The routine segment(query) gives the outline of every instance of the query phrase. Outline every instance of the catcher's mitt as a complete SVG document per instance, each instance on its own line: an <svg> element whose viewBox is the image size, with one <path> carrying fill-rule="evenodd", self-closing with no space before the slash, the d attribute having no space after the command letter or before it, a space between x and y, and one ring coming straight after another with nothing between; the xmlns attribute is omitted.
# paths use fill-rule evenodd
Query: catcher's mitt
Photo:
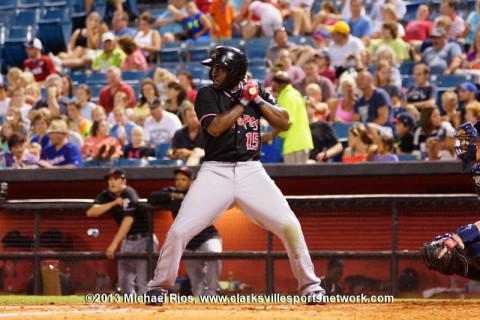
<svg viewBox="0 0 480 320"><path fill-rule="evenodd" d="M423 260L428 269L437 271L446 275L456 274L457 275L466 276L468 269L468 263L465 254L464 249L453 239L451 234L447 234L443 236L438 236L432 241L424 244L420 249ZM448 249L441 258L437 258L444 248Z"/></svg>

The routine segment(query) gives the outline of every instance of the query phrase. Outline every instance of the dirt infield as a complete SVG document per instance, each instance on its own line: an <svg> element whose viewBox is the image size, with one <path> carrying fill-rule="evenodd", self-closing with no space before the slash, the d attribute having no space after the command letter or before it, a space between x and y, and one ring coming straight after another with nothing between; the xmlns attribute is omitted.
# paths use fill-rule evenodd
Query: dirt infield
<svg viewBox="0 0 480 320"><path fill-rule="evenodd" d="M131 319L139 320L160 319L190 319L203 320L220 319L237 320L250 319L254 320L273 319L374 319L378 320L403 319L413 320L418 319L424 320L431 319L472 319L477 318L480 311L480 305L478 300L458 300L454 301L428 300L429 301L397 302L386 304L359 304L355 303L349 304L334 303L320 306L288 305L233 304L229 305L213 304L209 305L173 304L167 304L162 307L147 307L142 305L124 304L90 304L26 305L6 305L0 306L0 319L32 319L39 320L76 319L81 320L100 319L104 320Z"/></svg>

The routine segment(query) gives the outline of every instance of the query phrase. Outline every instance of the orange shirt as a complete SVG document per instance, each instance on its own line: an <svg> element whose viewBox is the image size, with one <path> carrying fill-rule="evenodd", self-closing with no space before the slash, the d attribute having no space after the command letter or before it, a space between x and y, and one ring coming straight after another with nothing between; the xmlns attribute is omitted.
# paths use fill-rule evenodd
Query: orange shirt
<svg viewBox="0 0 480 320"><path fill-rule="evenodd" d="M224 2L220 0L213 0L210 10L210 14L214 19L220 30L217 32L213 26L211 30L213 36L224 37L228 38L232 36L232 23L235 17L233 4L229 2Z"/></svg>
<svg viewBox="0 0 480 320"><path fill-rule="evenodd" d="M110 137L100 137L88 136L85 140L84 144L82 148L82 155L85 156L89 151L89 157L95 157L99 151L102 145L106 145L106 150L103 155L105 157L111 145L115 147L115 151L114 155L119 156L122 154L122 146L116 138Z"/></svg>

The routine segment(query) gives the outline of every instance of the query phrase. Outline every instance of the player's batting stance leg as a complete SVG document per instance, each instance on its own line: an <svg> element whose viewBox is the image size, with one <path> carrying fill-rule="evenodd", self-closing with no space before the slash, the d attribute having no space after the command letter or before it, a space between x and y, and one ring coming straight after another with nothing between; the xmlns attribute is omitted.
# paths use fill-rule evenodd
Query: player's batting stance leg
<svg viewBox="0 0 480 320"><path fill-rule="evenodd" d="M298 288L301 294L307 296L309 304L317 304L322 302L324 291L320 286L320 279L315 276L311 259L299 223L282 194L267 174L259 161L261 154L260 118L264 117L276 130L285 131L290 127L288 113L282 108L278 106L270 94L254 83L243 82L247 71L247 60L244 52L232 47L218 47L210 52L210 58L201 63L211 68L210 77L213 81L213 85L201 89L198 93L195 104L196 111L201 123L205 140L205 153L204 162L196 180L183 201L181 209L168 234L161 252L153 280L148 283L147 297L160 296L166 291L162 288L170 287L174 284L183 250L190 239L199 232L211 224L235 201L251 221L279 236L286 248L294 275L298 281Z"/></svg>

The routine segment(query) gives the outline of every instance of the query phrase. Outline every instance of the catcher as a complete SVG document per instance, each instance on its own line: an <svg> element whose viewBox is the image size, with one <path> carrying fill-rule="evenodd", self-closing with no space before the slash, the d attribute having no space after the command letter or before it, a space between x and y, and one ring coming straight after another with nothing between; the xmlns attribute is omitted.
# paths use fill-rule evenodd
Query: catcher
<svg viewBox="0 0 480 320"><path fill-rule="evenodd" d="M421 248L421 254L424 262L428 269L437 271L446 275L459 275L469 279L480 281L480 221L460 227L455 234L448 233L442 236L437 236L430 242L424 244ZM455 150L459 159L462 160L464 166L463 172L468 173L472 176L477 194L480 199L480 162L480 139L477 139L480 128L480 121L473 123L468 122L459 126L455 132L455 136L458 141Z"/></svg>

